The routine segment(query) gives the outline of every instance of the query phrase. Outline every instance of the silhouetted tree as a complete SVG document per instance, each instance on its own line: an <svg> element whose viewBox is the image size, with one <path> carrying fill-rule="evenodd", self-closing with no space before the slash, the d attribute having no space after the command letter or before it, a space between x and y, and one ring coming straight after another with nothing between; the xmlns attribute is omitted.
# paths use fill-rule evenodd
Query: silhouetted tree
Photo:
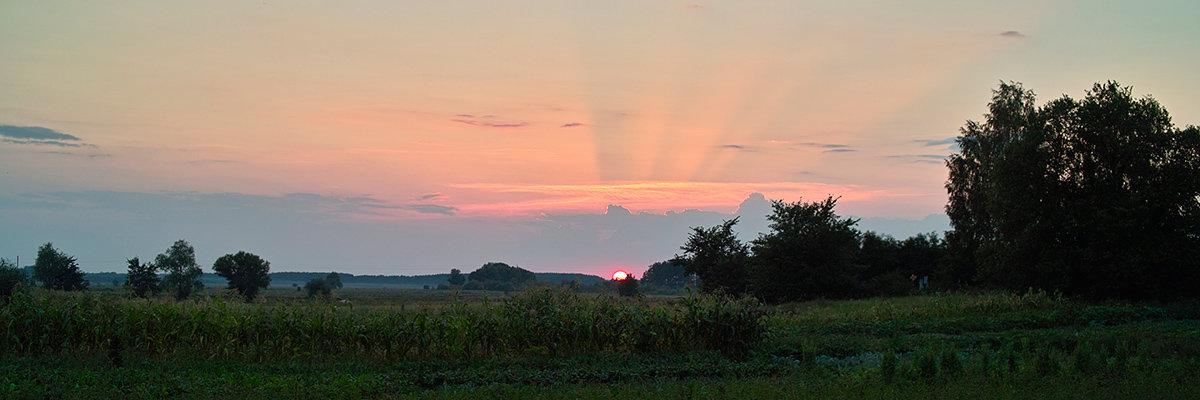
<svg viewBox="0 0 1200 400"><path fill-rule="evenodd" d="M126 279L124 286L133 297L145 298L153 296L159 291L160 285L160 280L157 275L157 266L152 263L141 263L139 258L135 257L127 260L128 264Z"/></svg>
<svg viewBox="0 0 1200 400"><path fill-rule="evenodd" d="M641 280L641 284L648 286L652 286L675 289L681 288L692 280L683 266L674 264L668 261L654 263L648 267Z"/></svg>
<svg viewBox="0 0 1200 400"><path fill-rule="evenodd" d="M620 297L630 297L638 295L639 290L638 289L639 283L635 276L630 273L625 279L616 281L617 290Z"/></svg>
<svg viewBox="0 0 1200 400"><path fill-rule="evenodd" d="M0 299L7 300L18 288L26 279L24 272L12 262L6 259L0 259Z"/></svg>
<svg viewBox="0 0 1200 400"><path fill-rule="evenodd" d="M252 302L260 288L267 288L270 282L269 269L271 264L257 255L243 251L233 254L228 254L219 258L214 262L213 269L217 274L228 280L228 288L237 290L243 296L247 302Z"/></svg>
<svg viewBox="0 0 1200 400"><path fill-rule="evenodd" d="M684 267L686 272L697 275L700 280L700 290L707 292L722 291L731 295L740 295L746 291L747 269L749 262L749 248L739 240L731 228L738 222L738 218L724 221L721 225L709 228L693 227L687 241L681 248L683 255L676 255L670 262Z"/></svg>
<svg viewBox="0 0 1200 400"><path fill-rule="evenodd" d="M459 269L451 269L449 274L448 281L449 285L453 287L460 287L466 282L466 278L464 277Z"/></svg>
<svg viewBox="0 0 1200 400"><path fill-rule="evenodd" d="M760 300L771 302L810 299L821 297L834 298L852 297L859 294L858 272L853 261L859 245L858 233L854 227L858 221L850 218L841 218L833 211L837 200L831 196L822 201L809 203L799 202L794 203L772 202L773 214L769 216L771 232L762 235L751 243L754 258L750 284L751 290Z"/></svg>
<svg viewBox="0 0 1200 400"><path fill-rule="evenodd" d="M84 280L82 272L79 268L75 259L53 248L52 243L47 243L39 248L34 268L34 278L42 283L43 287L55 290L77 291L86 289L89 283Z"/></svg>
<svg viewBox="0 0 1200 400"><path fill-rule="evenodd" d="M527 284L535 281L535 274L530 271L503 263L495 262L488 262L468 275L469 280L467 284L464 288L469 289L497 290L510 291L519 289Z"/></svg>
<svg viewBox="0 0 1200 400"><path fill-rule="evenodd" d="M333 289L324 278L314 278L305 284L304 288L309 298L313 298L318 296L327 301L331 296Z"/></svg>
<svg viewBox="0 0 1200 400"><path fill-rule="evenodd" d="M202 271L195 259L195 250L186 240L178 240L163 253L157 255L154 264L160 269L168 273L161 283L164 289L172 293L176 300L182 300L203 289L203 284L199 281Z"/></svg>
<svg viewBox="0 0 1200 400"><path fill-rule="evenodd" d="M1094 85L1082 101L1065 96L1036 108L1034 94L1015 83L1002 83L995 92L984 123L968 122L957 141L961 150L947 161L950 176L946 185L950 199L946 209L955 231L948 235L947 274L965 280L976 278L993 285L1018 289L1030 287L1092 297L1146 298L1196 295L1200 254L1200 137L1200 129L1175 129L1166 111L1152 98L1133 99L1130 88L1112 82Z"/></svg>
<svg viewBox="0 0 1200 400"><path fill-rule="evenodd" d="M339 274L336 272L330 272L325 279L330 286L335 290L340 289L344 286Z"/></svg>

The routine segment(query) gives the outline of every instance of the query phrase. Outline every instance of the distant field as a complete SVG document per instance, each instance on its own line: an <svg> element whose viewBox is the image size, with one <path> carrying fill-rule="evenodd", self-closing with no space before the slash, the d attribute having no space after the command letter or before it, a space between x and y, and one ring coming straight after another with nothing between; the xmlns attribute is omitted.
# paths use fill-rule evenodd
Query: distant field
<svg viewBox="0 0 1200 400"><path fill-rule="evenodd" d="M256 304L216 299L183 302L126 300L109 290L79 295L34 291L0 308L0 398L95 397L148 398L405 397L428 398L1107 398L1200 398L1200 331L1200 303L1165 304L1086 303L1037 293L916 296L890 299L804 302L761 308L750 303L665 296L625 299L550 291L518 294L416 290L346 289L338 295L351 303L320 304L286 288L268 290ZM753 324L762 329L761 339L744 344L736 339L755 335Z"/></svg>

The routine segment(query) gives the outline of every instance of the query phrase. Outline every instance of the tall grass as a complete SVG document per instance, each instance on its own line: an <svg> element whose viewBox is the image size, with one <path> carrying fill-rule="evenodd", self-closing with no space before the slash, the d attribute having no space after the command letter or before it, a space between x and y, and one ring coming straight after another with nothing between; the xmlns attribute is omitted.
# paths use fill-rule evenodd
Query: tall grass
<svg viewBox="0 0 1200 400"><path fill-rule="evenodd" d="M673 303L655 305L622 299L582 297L565 291L541 289L474 306L458 303L439 308L413 311L354 311L349 308L315 303L266 306L215 299L192 302L117 299L90 294L29 291L15 295L9 303L0 308L0 354L22 355L121 354L154 357L263 360L296 359L342 360L368 358L388 360L499 358L641 352L673 352L685 350L715 350L730 353L746 352L763 338L762 310L755 302L697 295Z"/></svg>

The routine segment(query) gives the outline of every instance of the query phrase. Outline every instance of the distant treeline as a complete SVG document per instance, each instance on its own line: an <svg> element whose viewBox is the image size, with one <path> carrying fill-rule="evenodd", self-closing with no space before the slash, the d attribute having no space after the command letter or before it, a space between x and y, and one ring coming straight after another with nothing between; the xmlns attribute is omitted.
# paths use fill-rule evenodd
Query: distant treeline
<svg viewBox="0 0 1200 400"><path fill-rule="evenodd" d="M449 273L422 275L360 275L338 272L343 284L352 287L387 286L420 287L428 286L433 287L448 283ZM296 284L301 286L312 280L326 277L329 272L277 272L269 274L272 286L289 286ZM606 281L598 276L575 273L535 273L535 280L540 282L559 283L568 283L573 281L586 285ZM113 285L115 281L117 286L124 284L127 277L127 273L105 272L99 273L84 273L84 279L90 283L91 287L100 287ZM199 279L205 286L220 287L226 284L226 279L212 273L203 273ZM167 274L159 274L161 279Z"/></svg>

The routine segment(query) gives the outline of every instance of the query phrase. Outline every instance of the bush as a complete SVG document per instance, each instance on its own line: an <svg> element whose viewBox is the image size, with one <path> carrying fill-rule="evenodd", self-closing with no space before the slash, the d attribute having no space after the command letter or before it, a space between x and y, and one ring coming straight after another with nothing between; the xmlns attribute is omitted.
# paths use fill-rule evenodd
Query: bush
<svg viewBox="0 0 1200 400"><path fill-rule="evenodd" d="M313 298L319 296L325 300L329 300L333 291L333 287L323 278L315 278L305 284L304 288L309 298Z"/></svg>

